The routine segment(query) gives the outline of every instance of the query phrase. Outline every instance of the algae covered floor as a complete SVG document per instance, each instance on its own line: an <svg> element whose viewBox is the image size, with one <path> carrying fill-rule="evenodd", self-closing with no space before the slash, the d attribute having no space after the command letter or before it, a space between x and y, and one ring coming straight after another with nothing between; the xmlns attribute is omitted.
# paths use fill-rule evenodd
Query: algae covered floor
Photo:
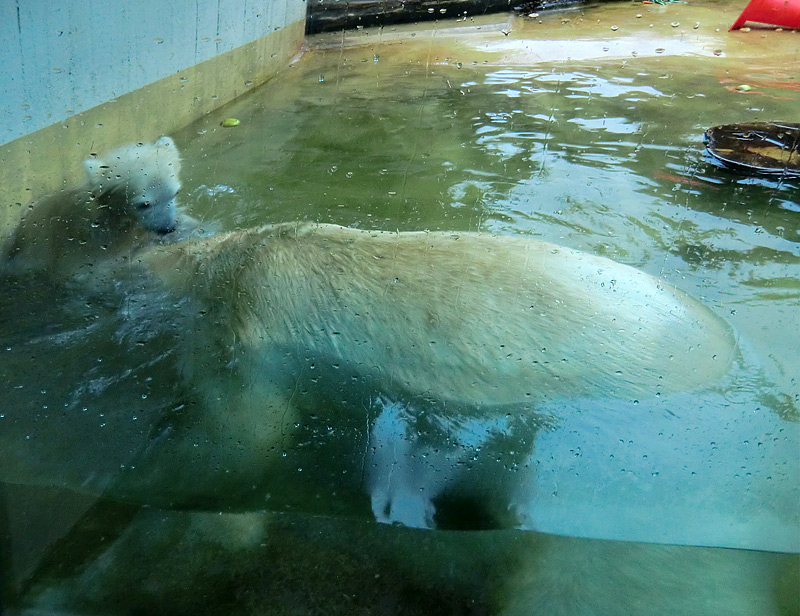
<svg viewBox="0 0 800 616"><path fill-rule="evenodd" d="M232 513L144 509L23 486L3 488L10 533L3 563L13 609L34 614L571 614L796 614L800 608L800 429L800 185L735 176L705 158L701 135L711 125L758 120L796 121L800 107L800 33L763 28L727 33L745 2L705 2L693 4L613 4L530 17L505 15L330 33L309 38L307 52L277 78L173 136L184 155L183 202L191 214L222 230L297 220L328 222L365 229L478 231L500 235L529 235L632 265L690 293L725 320L734 332L740 352L730 377L707 390L643 400L586 401L549 410L559 421L537 436L530 468L530 529L473 532L418 530L326 515L324 503L311 515L258 510ZM75 464L99 452L90 441L75 451ZM235 128L220 126L225 117L240 120Z"/></svg>

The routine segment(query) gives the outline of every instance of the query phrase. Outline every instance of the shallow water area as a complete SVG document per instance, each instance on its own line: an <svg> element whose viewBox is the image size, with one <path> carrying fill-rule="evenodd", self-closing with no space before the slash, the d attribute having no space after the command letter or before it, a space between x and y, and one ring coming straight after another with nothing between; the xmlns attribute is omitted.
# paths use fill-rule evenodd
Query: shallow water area
<svg viewBox="0 0 800 616"><path fill-rule="evenodd" d="M499 16L317 35L305 55L273 81L175 135L184 160L183 203L191 213L223 231L297 220L332 223L365 229L475 231L491 235L528 235L632 265L692 295L730 325L740 350L728 377L704 389L639 399L549 401L536 410L557 420L537 434L532 456L514 472L525 478L526 531L449 532L411 529L330 515L353 511L321 499L312 516L247 511L234 513L174 511L86 500L37 487L36 468L2 493L7 503L15 502L12 582L26 591L25 606L57 613L296 613L589 614L793 614L800 608L796 589L800 540L800 310L800 184L740 177L714 165L703 153L702 134L711 125L758 120L795 121L800 102L800 32L725 32L745 3L705 2L698 5L612 5L525 17ZM155 343L136 330L116 340L129 359L116 364L100 341L106 328L117 330L122 300L111 293L100 306L56 316L62 330L31 333L24 327L2 332L11 354L2 374L16 377L52 344L54 362L74 363L81 335L104 361L92 365L84 390L73 383L80 370L61 367L40 396L54 409L65 394L126 402L148 389L136 412L114 413L118 436L84 442L91 417L61 433L45 412L36 421L63 439L48 464L60 474L54 485L110 485L159 427L159 414L169 407L171 308L153 313L149 294L125 307L126 316L142 310L163 336ZM68 504L48 522L22 521L37 505L63 502ZM313 473L302 453L287 462L289 487ZM21 409L38 405L21 395L35 383L8 380ZM364 436L354 420L332 451ZM2 307L9 312L31 301L23 288ZM46 558L25 556L26 542L47 546ZM327 429L323 418L306 426L309 442ZM62 535L49 544L42 529L52 522ZM324 485L340 470L322 447L331 471L318 482ZM15 435L35 434L15 416ZM164 364L163 382L147 379ZM236 127L220 126L230 116L241 121ZM342 479L341 491L348 499L353 488ZM31 373L46 380L48 368Z"/></svg>
<svg viewBox="0 0 800 616"><path fill-rule="evenodd" d="M699 6L619 5L547 14L537 18L497 17L319 35L310 41L311 51L278 80L185 132L187 156L198 161L192 169L197 211L232 228L299 218L365 228L475 230L504 234L529 234L636 266L696 296L732 325L743 353L735 374L715 391L623 408L583 404L575 415L567 412L562 428L538 437L536 463L539 467L533 518L548 521L541 530L630 539L797 550L798 406L798 199L797 185L739 177L715 166L703 155L702 134L708 126L727 122L792 118L800 96L800 34L763 28L745 32L725 32L739 10L726 2ZM559 511L565 492L584 513L565 523ZM243 124L234 131L217 126L221 116L237 116ZM752 522L763 514L761 532L740 528L742 517ZM669 528L653 523L659 514L671 517Z"/></svg>

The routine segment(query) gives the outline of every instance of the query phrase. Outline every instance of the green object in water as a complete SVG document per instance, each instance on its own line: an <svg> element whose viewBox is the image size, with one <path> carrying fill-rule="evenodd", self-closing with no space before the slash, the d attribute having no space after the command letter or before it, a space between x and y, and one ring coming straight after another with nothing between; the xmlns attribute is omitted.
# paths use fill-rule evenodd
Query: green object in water
<svg viewBox="0 0 800 616"><path fill-rule="evenodd" d="M224 127L234 127L239 125L240 124L240 120L235 118L226 118L221 122L221 126Z"/></svg>

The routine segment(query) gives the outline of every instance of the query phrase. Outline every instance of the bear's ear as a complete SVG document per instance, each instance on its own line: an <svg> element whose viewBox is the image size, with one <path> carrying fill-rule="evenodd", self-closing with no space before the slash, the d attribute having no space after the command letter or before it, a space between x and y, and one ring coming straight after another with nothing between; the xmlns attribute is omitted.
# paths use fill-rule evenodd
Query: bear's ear
<svg viewBox="0 0 800 616"><path fill-rule="evenodd" d="M172 149L177 151L177 148L172 138L167 136L163 136L155 142L156 146L161 147Z"/></svg>
<svg viewBox="0 0 800 616"><path fill-rule="evenodd" d="M96 159L86 159L84 162L84 168L86 172L88 180L88 190L96 197L100 197L102 193L108 190L112 185L109 180L110 167L103 160Z"/></svg>
<svg viewBox="0 0 800 616"><path fill-rule="evenodd" d="M176 175L180 173L180 155L173 139L167 136L163 136L154 143L158 151L163 158L172 169L172 173Z"/></svg>
<svg viewBox="0 0 800 616"><path fill-rule="evenodd" d="M83 164L90 183L90 184L95 185L102 183L103 176L102 175L102 169L106 166L101 159L94 158L92 159L86 159Z"/></svg>

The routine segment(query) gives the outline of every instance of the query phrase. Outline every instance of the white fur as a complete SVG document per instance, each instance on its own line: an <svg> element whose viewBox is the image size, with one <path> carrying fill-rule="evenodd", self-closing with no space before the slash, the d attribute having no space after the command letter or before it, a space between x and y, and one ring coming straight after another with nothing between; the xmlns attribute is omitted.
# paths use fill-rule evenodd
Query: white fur
<svg viewBox="0 0 800 616"><path fill-rule="evenodd" d="M378 520L425 527L446 527L464 507L478 526L511 527L525 524L518 506L528 501L532 482L528 466L537 431L550 424L546 409L591 398L635 400L699 388L726 375L736 351L729 327L700 303L671 286L631 267L529 238L473 234L368 232L336 226L291 223L203 238L145 252L141 261L175 294L192 302L181 331L182 376L190 399L183 413L171 419L166 442L138 467L158 469L158 475L149 472L123 497L167 499L169 503L259 505L268 491L272 505L281 508L284 497L301 507L319 507L317 499L298 505L298 490L274 485L307 486L311 468L330 469L336 497L348 499L343 481L360 474L363 502ZM312 422L354 435L336 457L303 459L296 440ZM202 460L203 472L183 460Z"/></svg>
<svg viewBox="0 0 800 616"><path fill-rule="evenodd" d="M36 204L15 230L5 250L4 270L8 273L38 272L57 278L68 277L82 271L90 271L97 260L129 255L159 237L172 232L179 226L193 224L194 220L178 212L176 196L181 187L179 179L180 165L179 153L172 139L165 136L153 143L133 144L120 147L102 156L88 159L84 163L87 179L84 186L49 197Z"/></svg>

